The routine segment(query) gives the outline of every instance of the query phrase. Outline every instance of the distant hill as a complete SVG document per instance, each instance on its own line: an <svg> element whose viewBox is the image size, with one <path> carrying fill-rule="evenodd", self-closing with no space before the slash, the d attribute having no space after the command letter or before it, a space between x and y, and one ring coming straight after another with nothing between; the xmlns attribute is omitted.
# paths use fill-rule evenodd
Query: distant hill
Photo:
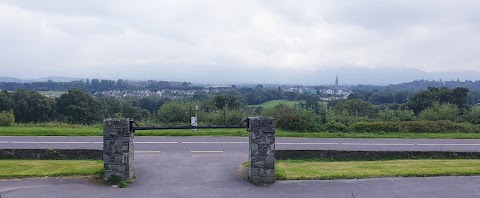
<svg viewBox="0 0 480 198"><path fill-rule="evenodd" d="M81 80L84 80L84 78L76 78L68 77L56 76L53 76L49 77L41 78L29 80L31 82L46 82L50 80L56 82L69 82Z"/></svg>
<svg viewBox="0 0 480 198"><path fill-rule="evenodd" d="M417 69L402 67L378 68L365 68L341 67L319 70L313 70L309 71L298 69L275 69L267 68L251 69L245 70L240 67L224 72L220 75L207 70L201 70L193 72L195 75L188 76L187 72L185 75L173 74L169 77L179 80L204 83L225 84L279 84L302 85L333 85L335 82L335 76L338 75L340 85L356 85L360 84L367 85L378 85L385 86L391 84L397 84L411 82L417 80L438 80L449 81L458 79L461 81L469 80L473 81L480 80L480 72L470 71L446 72L428 72Z"/></svg>
<svg viewBox="0 0 480 198"><path fill-rule="evenodd" d="M23 80L21 79L12 77L0 76L0 82L23 82Z"/></svg>
<svg viewBox="0 0 480 198"><path fill-rule="evenodd" d="M0 76L0 82L13 82L22 83L41 82L46 82L50 80L56 82L69 82L81 80L85 80L82 78L63 77L61 76L54 76L42 78L32 79L21 79L12 77Z"/></svg>
<svg viewBox="0 0 480 198"><path fill-rule="evenodd" d="M333 85L335 82L335 78L338 74L339 85L375 85L384 86L392 84L400 84L419 80L438 81L450 81L454 80L467 81L465 80L475 81L480 80L480 72L474 71L434 72L428 72L416 69L403 67L377 68L365 68L339 67L321 70L315 70L309 71L298 69L272 69L270 68L246 69L239 67L225 71L220 71L223 73L213 72L208 69L201 69L193 71L173 71L167 76L163 77L167 79L159 79L158 75L152 76L142 76L155 80L180 81L186 81L195 83L214 84L258 84L321 85ZM32 79L21 79L10 77L0 77L0 82L45 82L49 80L56 82L68 82L82 80L82 78L77 78L58 76L51 76L51 77ZM139 80L134 78L135 74L131 73L132 77L125 78L132 80ZM106 78L100 78L96 77L98 79L108 79ZM114 77L110 80L117 80ZM94 77L87 77L93 79Z"/></svg>
<svg viewBox="0 0 480 198"><path fill-rule="evenodd" d="M360 84L369 85L381 85L398 84L420 80L440 81L440 79L444 81L450 81L454 80L467 81L465 80L475 81L480 80L480 72L471 71L451 72L427 72L417 69L397 67L399 68L374 68L338 68L318 71L307 74L302 74L300 79L297 80L306 84L334 84L336 75L338 75L340 85L356 85Z"/></svg>

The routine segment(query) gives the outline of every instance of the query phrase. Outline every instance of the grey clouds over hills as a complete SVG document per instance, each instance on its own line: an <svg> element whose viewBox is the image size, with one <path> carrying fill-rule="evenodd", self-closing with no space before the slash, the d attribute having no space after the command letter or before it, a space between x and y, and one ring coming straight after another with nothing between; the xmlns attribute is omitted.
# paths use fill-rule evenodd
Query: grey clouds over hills
<svg viewBox="0 0 480 198"><path fill-rule="evenodd" d="M59 76L52 76L43 78L29 79L23 79L12 77L0 76L0 82L16 82L21 83L40 82L46 82L50 80L56 82L69 82L78 80L82 80L82 78L63 77Z"/></svg>
<svg viewBox="0 0 480 198"><path fill-rule="evenodd" d="M292 70L270 70L264 69L256 71L236 70L223 71L221 75L201 70L182 73L182 72L161 76L152 76L138 77L139 75L131 74L131 76L123 76L118 78L133 80L147 80L186 81L196 83L216 83L223 84L246 83L265 83L288 84L315 85L324 85L333 84L335 80L335 76L338 75L340 84L347 85L355 85L359 84L372 85L383 85L404 83L416 80L437 80L449 81L458 79L462 81L469 80L473 81L480 80L480 72L470 71L446 72L427 72L416 69L397 67L399 68L349 68L345 67L311 72ZM57 82L65 82L77 80L81 80L83 78L76 78L55 76L35 79L22 79L11 77L0 77L0 82L44 82L50 80ZM83 79L87 78L91 79L96 77L85 76ZM107 76L101 79L109 79ZM109 78L115 80L117 79Z"/></svg>

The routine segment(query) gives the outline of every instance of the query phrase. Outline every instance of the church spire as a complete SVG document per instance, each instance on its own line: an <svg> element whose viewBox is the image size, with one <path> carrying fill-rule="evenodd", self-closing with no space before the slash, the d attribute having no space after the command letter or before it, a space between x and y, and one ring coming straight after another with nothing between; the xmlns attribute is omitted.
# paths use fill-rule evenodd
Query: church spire
<svg viewBox="0 0 480 198"><path fill-rule="evenodd" d="M338 91L339 90L338 83L338 75L336 75L335 86L335 91Z"/></svg>

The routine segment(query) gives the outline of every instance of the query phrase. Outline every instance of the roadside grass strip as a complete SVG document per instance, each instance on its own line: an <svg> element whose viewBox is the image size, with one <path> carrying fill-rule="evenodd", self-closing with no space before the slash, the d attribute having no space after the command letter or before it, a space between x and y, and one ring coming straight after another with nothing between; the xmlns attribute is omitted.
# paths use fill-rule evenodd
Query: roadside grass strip
<svg viewBox="0 0 480 198"><path fill-rule="evenodd" d="M345 179L377 178L382 177L417 177L440 176L463 176L480 175L480 160L476 159L434 160L425 160L396 160L374 161L359 161L339 162L323 161L301 160L278 160L276 163L276 175L279 180L322 180Z"/></svg>
<svg viewBox="0 0 480 198"><path fill-rule="evenodd" d="M96 126L81 126L75 125L71 127L65 126L57 127L59 126L44 126L46 127L38 126L25 126L4 127L0 127L0 135L3 136L103 136L103 128Z"/></svg>
<svg viewBox="0 0 480 198"><path fill-rule="evenodd" d="M0 160L0 179L24 178L29 177L48 177L71 176L100 175L103 171L103 161L97 160Z"/></svg>
<svg viewBox="0 0 480 198"><path fill-rule="evenodd" d="M373 133L353 132L295 132L276 129L276 137L294 137L317 138L403 138L416 139L420 138L433 139L480 139L480 133L422 133L384 132ZM61 126L54 126L47 125L43 126L26 126L0 127L0 136L103 136L103 127L98 125L92 126L83 125ZM136 136L212 136L219 137L223 136L248 137L248 133L246 129L240 129L200 129L196 131L188 130L161 130L139 131L134 132Z"/></svg>

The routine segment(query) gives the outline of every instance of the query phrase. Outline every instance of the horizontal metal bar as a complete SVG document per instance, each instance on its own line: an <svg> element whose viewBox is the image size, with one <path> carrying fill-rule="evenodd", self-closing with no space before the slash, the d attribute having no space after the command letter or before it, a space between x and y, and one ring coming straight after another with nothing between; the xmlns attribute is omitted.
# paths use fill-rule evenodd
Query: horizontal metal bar
<svg viewBox="0 0 480 198"><path fill-rule="evenodd" d="M247 126L233 125L212 125L210 126L167 126L159 127L155 126L147 127L131 127L132 131L141 130L158 130L177 129L220 129L239 128L247 128Z"/></svg>

